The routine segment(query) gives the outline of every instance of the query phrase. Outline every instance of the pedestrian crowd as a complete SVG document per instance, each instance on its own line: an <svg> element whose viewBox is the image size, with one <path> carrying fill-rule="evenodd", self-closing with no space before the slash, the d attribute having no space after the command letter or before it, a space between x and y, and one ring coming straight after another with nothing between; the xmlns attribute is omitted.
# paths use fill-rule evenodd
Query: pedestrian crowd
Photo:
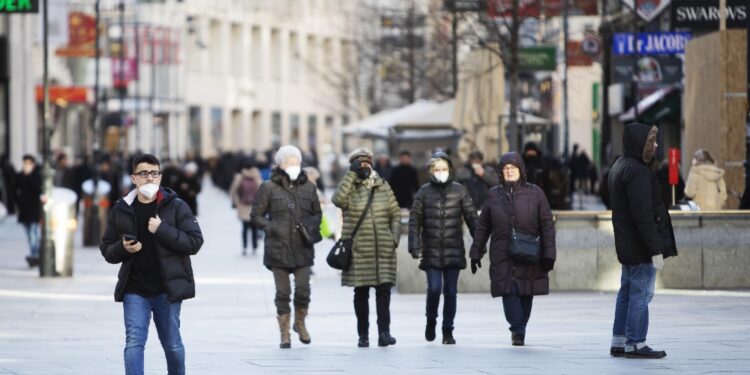
<svg viewBox="0 0 750 375"><path fill-rule="evenodd" d="M369 291L374 289L378 347L391 346L398 342L390 330L391 290L396 281L396 251L402 238L400 217L408 210L407 250L427 280L424 337L428 342L437 339L440 301L442 297L441 343L456 345L457 288L460 271L469 268L474 275L485 261L489 268L491 296L501 298L512 345L523 346L535 296L549 295L549 275L557 261L553 210L570 209L572 191L599 192L611 211L618 259L622 265L620 290L617 295L610 355L632 358L660 358L667 355L646 345L649 303L653 297L656 272L664 267L664 259L678 254L661 177L664 168L656 166L658 128L632 123L623 132L623 153L598 182L586 153L575 148L568 163L544 156L536 143L526 144L521 153L507 152L496 164L485 161L482 153L474 150L461 165L448 152L436 151L421 170L415 166L410 152L402 151L395 166L383 155L375 156L369 149L356 149L347 157L348 169L329 166L323 174L314 152L304 153L291 144L269 152L247 155L227 154L205 161L189 152L181 163L141 153L128 159L121 156L99 157L95 168L82 160L70 165L66 154L57 155L54 184L77 192L86 216L92 207L104 207L99 246L105 261L120 265L114 299L123 304L126 339L124 358L126 374L143 374L143 354L150 320L154 320L171 374L185 374L185 351L179 330L182 301L196 296L191 259L203 245L197 198L205 175L227 193L241 223L242 254L255 253L263 240L263 265L272 273L275 286L274 300L281 348L291 348L293 331L304 345L313 342L305 320L310 312L312 270L315 244L325 238L337 238L350 257L341 270L341 285L352 288L358 347L369 347ZM40 169L34 157L27 154L19 174L3 159L3 198L17 213L30 241L29 266L39 263L39 227L41 207L47 198L43 195ZM728 198L722 172L708 150L697 150L683 193L704 209L720 209ZM329 202L340 210L340 228L333 229L325 213L324 180L337 182ZM464 229L473 238L468 251L464 246ZM107 184L109 189L97 190L97 184ZM96 210L92 216L101 219L102 211Z"/></svg>

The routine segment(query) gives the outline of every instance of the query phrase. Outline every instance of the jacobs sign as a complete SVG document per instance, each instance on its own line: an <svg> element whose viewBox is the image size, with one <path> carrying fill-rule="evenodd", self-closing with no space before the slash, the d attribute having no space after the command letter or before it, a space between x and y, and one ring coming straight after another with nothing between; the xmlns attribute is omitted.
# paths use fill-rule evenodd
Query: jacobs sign
<svg viewBox="0 0 750 375"><path fill-rule="evenodd" d="M692 34L688 32L648 32L639 34L629 33L615 33L613 36L613 45L612 50L614 55L629 55L633 54L646 55L664 55L683 54L688 41L692 39Z"/></svg>

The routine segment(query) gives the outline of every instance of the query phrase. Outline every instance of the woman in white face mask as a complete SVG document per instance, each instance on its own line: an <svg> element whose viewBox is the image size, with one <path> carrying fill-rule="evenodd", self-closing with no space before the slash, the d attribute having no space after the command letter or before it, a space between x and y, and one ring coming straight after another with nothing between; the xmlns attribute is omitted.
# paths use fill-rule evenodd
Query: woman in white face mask
<svg viewBox="0 0 750 375"><path fill-rule="evenodd" d="M432 342L435 338L439 304L441 292L444 296L442 328L442 344L456 344L453 334L453 325L457 302L457 284L460 270L467 267L464 243L463 223L467 225L471 234L473 235L477 219L477 211L467 190L463 185L453 181L453 168L449 156L442 152L436 152L429 161L430 182L422 186L416 194L409 221L409 251L414 259L420 259L419 266L426 274L428 287L427 291L425 340Z"/></svg>
<svg viewBox="0 0 750 375"><path fill-rule="evenodd" d="M314 255L313 245L322 239L320 233L321 209L315 185L309 181L305 173L301 171L302 154L295 146L288 145L280 148L276 153L275 160L277 166L273 171L269 181L264 182L260 187L254 201L251 213L251 222L265 231L264 265L273 272L276 289L275 301L281 338L280 348L291 348L290 330L291 310L290 306L291 292L290 274L294 275L294 294L293 298L295 310L293 328L302 343L309 344L311 340L305 324L310 298L310 273Z"/></svg>

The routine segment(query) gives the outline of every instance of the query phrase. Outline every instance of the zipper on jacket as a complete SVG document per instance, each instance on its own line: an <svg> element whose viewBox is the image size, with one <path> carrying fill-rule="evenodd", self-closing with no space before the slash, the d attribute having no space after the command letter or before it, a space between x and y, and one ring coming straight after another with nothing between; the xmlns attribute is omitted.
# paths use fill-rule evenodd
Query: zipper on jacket
<svg viewBox="0 0 750 375"><path fill-rule="evenodd" d="M510 259L511 265L511 281L506 288L506 293L510 293L512 289L512 284L515 283L516 278L515 277L516 266L512 259ZM514 189L512 185L510 187L510 195L509 195L512 212L512 217L511 217L513 229L515 229L515 214L514 197L513 199L514 193Z"/></svg>
<svg viewBox="0 0 750 375"><path fill-rule="evenodd" d="M375 224L375 220L373 206L371 203L368 214L370 215L373 228L375 236L375 255L376 265L375 269L376 273L376 281L378 285L380 284L379 269L379 254L378 235L377 228ZM374 200L374 196L375 192L373 190L373 202ZM375 187L372 188L375 189Z"/></svg>

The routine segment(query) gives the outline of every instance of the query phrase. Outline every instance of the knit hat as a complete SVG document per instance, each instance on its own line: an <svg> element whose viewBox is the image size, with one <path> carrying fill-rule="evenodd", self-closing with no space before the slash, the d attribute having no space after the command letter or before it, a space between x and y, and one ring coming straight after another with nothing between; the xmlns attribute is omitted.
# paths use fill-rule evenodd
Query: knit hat
<svg viewBox="0 0 750 375"><path fill-rule="evenodd" d="M369 150L365 148L359 148L350 153L348 159L350 163L354 161L356 159L362 157L367 158L369 161L371 165L372 163L373 157L373 153Z"/></svg>

